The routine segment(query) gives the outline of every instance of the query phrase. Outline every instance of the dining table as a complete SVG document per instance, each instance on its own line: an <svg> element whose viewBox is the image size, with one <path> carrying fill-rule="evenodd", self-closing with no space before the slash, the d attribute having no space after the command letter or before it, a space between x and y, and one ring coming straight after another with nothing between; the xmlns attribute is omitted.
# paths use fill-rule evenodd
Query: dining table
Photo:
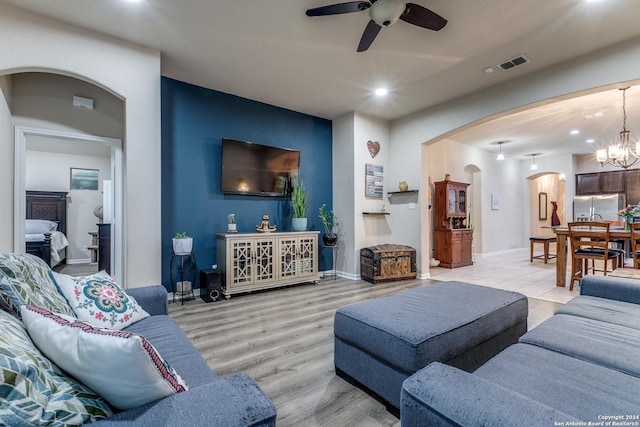
<svg viewBox="0 0 640 427"><path fill-rule="evenodd" d="M556 235L556 286L561 287L565 287L566 285L567 267L568 261L568 244L567 244L569 233L568 227L564 226L560 226L556 227L551 227ZM631 232L623 228L625 227L611 227L609 233L610 240L630 242L631 238Z"/></svg>

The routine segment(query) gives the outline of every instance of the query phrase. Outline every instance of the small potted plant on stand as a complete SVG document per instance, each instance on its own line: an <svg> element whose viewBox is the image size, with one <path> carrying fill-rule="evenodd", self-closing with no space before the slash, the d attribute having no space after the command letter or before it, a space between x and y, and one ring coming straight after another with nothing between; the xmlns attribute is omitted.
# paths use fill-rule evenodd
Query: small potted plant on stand
<svg viewBox="0 0 640 427"><path fill-rule="evenodd" d="M294 212L294 216L292 220L292 231L307 231L307 219L305 216L306 210L306 206L308 199L308 192L305 190L303 181L298 182L297 179L294 183L292 194L292 203Z"/></svg>
<svg viewBox="0 0 640 427"><path fill-rule="evenodd" d="M235 219L235 213L234 215L233 213L228 215L228 232L231 233L236 233L237 231L237 227Z"/></svg>
<svg viewBox="0 0 640 427"><path fill-rule="evenodd" d="M177 232L172 240L173 246L173 251L175 255L189 255L192 251L193 243L193 239L186 234L186 232Z"/></svg>
<svg viewBox="0 0 640 427"><path fill-rule="evenodd" d="M337 225L336 218L332 210L328 211L325 211L326 204L323 204L319 209L319 217L324 227L325 232L322 237L324 245L329 247L336 246L337 242L337 236L333 229Z"/></svg>

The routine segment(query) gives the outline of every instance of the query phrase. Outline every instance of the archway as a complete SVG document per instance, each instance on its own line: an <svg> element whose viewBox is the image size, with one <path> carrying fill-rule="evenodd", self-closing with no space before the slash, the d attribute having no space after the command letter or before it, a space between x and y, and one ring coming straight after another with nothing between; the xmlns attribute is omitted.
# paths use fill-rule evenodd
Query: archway
<svg viewBox="0 0 640 427"><path fill-rule="evenodd" d="M529 236L553 236L552 223L553 203L557 203L557 212L558 218L561 224L566 224L568 220L572 220L566 216L572 213L567 212L566 193L566 183L563 173L553 172L541 172L527 177L529 182L530 224Z"/></svg>
<svg viewBox="0 0 640 427"><path fill-rule="evenodd" d="M113 185L113 194L110 201L114 208L112 223L111 249L112 259L111 274L120 282L125 276L124 272L123 199L123 185L124 179L122 135L124 134L124 103L110 92L82 79L48 72L18 73L12 75L13 91L13 107L11 113L15 124L14 141L14 251L23 252L25 245L24 223L25 209L27 143L30 138L48 138L52 145L51 150L55 152L55 144L60 145L67 141L74 141L83 144L101 144L108 147L110 162L110 175ZM72 104L72 93L79 92L96 99L97 110L80 109Z"/></svg>

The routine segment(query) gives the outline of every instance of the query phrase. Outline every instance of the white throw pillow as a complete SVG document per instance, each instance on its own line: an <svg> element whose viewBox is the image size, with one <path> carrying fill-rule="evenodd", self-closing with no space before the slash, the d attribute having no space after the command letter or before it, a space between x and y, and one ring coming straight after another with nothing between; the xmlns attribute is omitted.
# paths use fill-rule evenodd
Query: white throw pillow
<svg viewBox="0 0 640 427"><path fill-rule="evenodd" d="M137 407L173 394L187 390L187 385L171 366L160 356L152 345L143 337L137 334L93 327L72 317L53 313L38 307L23 305L21 311L23 322L32 340L41 352L54 363L108 401L114 407L124 410Z"/></svg>
<svg viewBox="0 0 640 427"><path fill-rule="evenodd" d="M99 327L121 330L129 325L150 316L147 312L141 308L134 298L130 296L104 271L89 276L75 277L51 271L52 276L58 287L67 300L78 319Z"/></svg>
<svg viewBox="0 0 640 427"><path fill-rule="evenodd" d="M25 234L41 234L51 232L56 230L58 226L57 222L46 220L27 219L25 222Z"/></svg>

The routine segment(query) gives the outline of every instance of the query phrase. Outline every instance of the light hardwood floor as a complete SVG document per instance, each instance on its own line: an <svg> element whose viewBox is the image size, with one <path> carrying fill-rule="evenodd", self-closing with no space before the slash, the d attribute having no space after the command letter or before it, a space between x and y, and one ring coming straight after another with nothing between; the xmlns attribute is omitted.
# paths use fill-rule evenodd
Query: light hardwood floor
<svg viewBox="0 0 640 427"><path fill-rule="evenodd" d="M335 375L333 363L333 317L336 309L346 305L434 282L414 280L373 285L369 283L338 278L338 280L322 280L318 283L295 286L233 297L227 301L206 303L199 298L182 304L170 303L170 313L216 373L222 377L241 372L251 375L274 403L278 412L278 426L399 426L399 420L385 409L384 405L358 388ZM560 304L530 298L529 326L533 326L550 317Z"/></svg>

